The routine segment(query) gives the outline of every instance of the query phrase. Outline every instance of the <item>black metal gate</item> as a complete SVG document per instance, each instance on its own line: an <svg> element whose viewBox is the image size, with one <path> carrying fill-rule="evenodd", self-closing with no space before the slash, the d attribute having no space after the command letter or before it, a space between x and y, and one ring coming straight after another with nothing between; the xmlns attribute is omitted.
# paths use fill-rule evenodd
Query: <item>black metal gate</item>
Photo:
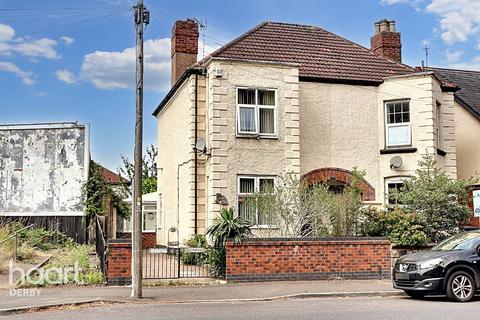
<svg viewBox="0 0 480 320"><path fill-rule="evenodd" d="M215 250L212 248L201 248L185 247L181 248L177 247L169 247L167 248L155 248L143 250L143 279L167 279L190 278L206 278L211 277L209 262L209 258L210 250Z"/></svg>

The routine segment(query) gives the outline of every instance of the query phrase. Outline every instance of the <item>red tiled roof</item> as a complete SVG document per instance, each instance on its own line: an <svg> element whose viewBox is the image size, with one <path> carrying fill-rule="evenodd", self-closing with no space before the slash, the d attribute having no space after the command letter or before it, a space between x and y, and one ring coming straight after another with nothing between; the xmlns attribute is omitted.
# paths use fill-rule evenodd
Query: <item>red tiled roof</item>
<svg viewBox="0 0 480 320"><path fill-rule="evenodd" d="M304 78L355 81L380 82L386 77L414 72L414 68L380 56L370 50L323 29L313 26L271 22L264 22L211 54L212 57L240 60L263 61L299 64L299 75Z"/></svg>
<svg viewBox="0 0 480 320"><path fill-rule="evenodd" d="M111 184L128 184L129 182L128 180L115 173L104 167L100 165L102 177L103 177L105 181Z"/></svg>

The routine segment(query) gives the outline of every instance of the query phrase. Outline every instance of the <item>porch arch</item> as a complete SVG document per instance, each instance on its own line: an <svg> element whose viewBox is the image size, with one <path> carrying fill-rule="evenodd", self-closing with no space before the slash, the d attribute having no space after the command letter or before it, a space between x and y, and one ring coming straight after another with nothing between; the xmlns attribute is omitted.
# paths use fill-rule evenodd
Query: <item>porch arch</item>
<svg viewBox="0 0 480 320"><path fill-rule="evenodd" d="M346 185L348 185L353 177L352 172L348 170L340 168L328 167L313 170L303 175L303 179L306 179L307 184L322 183L340 183ZM375 188L369 183L364 179L360 183L360 187L362 190L362 201L375 201Z"/></svg>

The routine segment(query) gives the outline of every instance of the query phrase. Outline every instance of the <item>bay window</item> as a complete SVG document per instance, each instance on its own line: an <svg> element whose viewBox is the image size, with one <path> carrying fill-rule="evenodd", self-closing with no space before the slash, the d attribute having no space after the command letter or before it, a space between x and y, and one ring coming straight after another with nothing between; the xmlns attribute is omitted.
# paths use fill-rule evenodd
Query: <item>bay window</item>
<svg viewBox="0 0 480 320"><path fill-rule="evenodd" d="M403 100L401 101L394 101L385 103L386 125L386 146L388 147L411 146L411 134L410 111L409 100Z"/></svg>
<svg viewBox="0 0 480 320"><path fill-rule="evenodd" d="M268 136L272 136L276 135L276 91L271 89L261 89L237 88L237 132L240 134L251 134Z"/></svg>

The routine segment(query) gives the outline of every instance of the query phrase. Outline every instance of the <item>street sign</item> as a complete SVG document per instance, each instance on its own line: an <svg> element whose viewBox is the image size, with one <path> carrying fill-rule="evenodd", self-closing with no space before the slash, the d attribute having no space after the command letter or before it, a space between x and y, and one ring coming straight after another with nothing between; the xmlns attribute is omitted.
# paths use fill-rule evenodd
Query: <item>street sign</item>
<svg viewBox="0 0 480 320"><path fill-rule="evenodd" d="M472 192L473 202L474 216L476 217L480 217L480 190L475 190Z"/></svg>

